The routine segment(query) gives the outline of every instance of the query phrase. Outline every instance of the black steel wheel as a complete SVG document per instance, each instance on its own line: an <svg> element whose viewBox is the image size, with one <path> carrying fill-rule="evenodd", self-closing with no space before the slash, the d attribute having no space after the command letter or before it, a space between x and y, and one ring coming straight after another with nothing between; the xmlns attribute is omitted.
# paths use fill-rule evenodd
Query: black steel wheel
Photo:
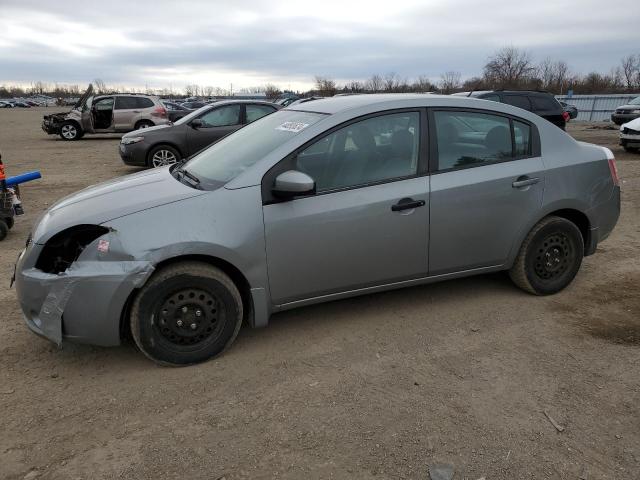
<svg viewBox="0 0 640 480"><path fill-rule="evenodd" d="M213 266L199 262L185 262L169 266L155 273L141 290L132 304L131 317L131 332L140 350L156 362L166 365L187 365L207 360L224 351L234 340L242 323L243 307L240 294L234 283L225 273Z"/></svg>
<svg viewBox="0 0 640 480"><path fill-rule="evenodd" d="M526 238L510 271L510 275L515 284L524 290L537 295L546 295L555 293L563 289L572 282L580 267L584 253L584 240L578 227L574 223L564 218L552 216L545 218L533 228Z"/></svg>

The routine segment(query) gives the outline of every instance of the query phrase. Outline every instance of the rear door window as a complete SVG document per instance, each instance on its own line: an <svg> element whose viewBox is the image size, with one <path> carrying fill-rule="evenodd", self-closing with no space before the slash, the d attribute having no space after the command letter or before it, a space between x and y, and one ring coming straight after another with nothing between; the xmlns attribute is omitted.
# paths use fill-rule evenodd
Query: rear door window
<svg viewBox="0 0 640 480"><path fill-rule="evenodd" d="M529 100L527 96L521 95L504 95L503 103L505 103L517 107L527 110L531 110L531 105Z"/></svg>
<svg viewBox="0 0 640 480"><path fill-rule="evenodd" d="M560 110L560 106L558 102L553 98L545 96L532 96L531 99L534 111L545 111Z"/></svg>
<svg viewBox="0 0 640 480"><path fill-rule="evenodd" d="M437 147L438 170L449 170L513 159L512 138L509 118L496 115L482 113L459 111L434 111L434 118Z"/></svg>
<svg viewBox="0 0 640 480"><path fill-rule="evenodd" d="M136 108L135 97L117 96L115 102L115 109L118 110L132 109Z"/></svg>
<svg viewBox="0 0 640 480"><path fill-rule="evenodd" d="M249 104L246 107L246 122L250 123L269 114L274 112L275 108L267 105Z"/></svg>
<svg viewBox="0 0 640 480"><path fill-rule="evenodd" d="M515 151L515 157L520 158L531 156L532 151L532 137L530 125L514 120L513 123L514 143Z"/></svg>
<svg viewBox="0 0 640 480"><path fill-rule="evenodd" d="M152 100L148 98L140 97L135 97L134 100L135 100L136 108L141 108L139 109L146 108L150 108L154 106L154 104Z"/></svg>
<svg viewBox="0 0 640 480"><path fill-rule="evenodd" d="M203 122L205 127L216 127L236 125L240 123L240 104L235 104L233 105L228 105L219 107L209 111L200 117Z"/></svg>

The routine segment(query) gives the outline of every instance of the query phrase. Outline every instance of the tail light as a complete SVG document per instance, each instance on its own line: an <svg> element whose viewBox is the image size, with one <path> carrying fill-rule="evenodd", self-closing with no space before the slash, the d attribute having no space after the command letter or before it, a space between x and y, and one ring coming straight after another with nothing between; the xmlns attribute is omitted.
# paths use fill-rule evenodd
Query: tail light
<svg viewBox="0 0 640 480"><path fill-rule="evenodd" d="M567 111L563 111L562 115L565 122L568 122L570 119L570 115Z"/></svg>
<svg viewBox="0 0 640 480"><path fill-rule="evenodd" d="M154 110L151 114L151 115L156 117L167 118L167 110L163 107L159 106L154 109Z"/></svg>
<svg viewBox="0 0 640 480"><path fill-rule="evenodd" d="M619 179L615 158L608 158L608 163L611 175L615 186L619 186Z"/></svg>

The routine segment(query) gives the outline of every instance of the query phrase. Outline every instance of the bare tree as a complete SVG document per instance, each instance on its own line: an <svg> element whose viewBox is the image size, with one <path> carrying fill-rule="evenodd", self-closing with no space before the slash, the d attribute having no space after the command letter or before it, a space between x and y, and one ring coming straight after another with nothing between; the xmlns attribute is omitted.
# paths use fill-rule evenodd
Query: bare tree
<svg viewBox="0 0 640 480"><path fill-rule="evenodd" d="M487 81L498 87L507 88L517 88L530 79L535 74L535 68L532 62L530 53L512 46L501 49L489 57L488 61L484 68L484 76Z"/></svg>
<svg viewBox="0 0 640 480"><path fill-rule="evenodd" d="M393 92L397 91L399 86L401 82L400 77L394 72L388 72L384 77L383 83L383 87L386 92Z"/></svg>
<svg viewBox="0 0 640 480"><path fill-rule="evenodd" d="M631 54L621 59L621 72L628 91L631 91L638 86L640 86L640 54L636 55Z"/></svg>
<svg viewBox="0 0 640 480"><path fill-rule="evenodd" d="M315 78L316 90L320 96L332 96L336 94L337 90L336 82L333 80L326 77L316 76Z"/></svg>
<svg viewBox="0 0 640 480"><path fill-rule="evenodd" d="M380 92L383 88L384 82L381 76L377 74L373 74L365 83L365 89L373 93Z"/></svg>
<svg viewBox="0 0 640 480"><path fill-rule="evenodd" d="M410 90L414 92L429 92L434 90L434 87L429 78L425 75L421 75L409 86Z"/></svg>
<svg viewBox="0 0 640 480"><path fill-rule="evenodd" d="M98 78L96 78L93 83L94 83L95 92L98 94L103 94L108 93L107 87L105 83L102 79Z"/></svg>
<svg viewBox="0 0 640 480"><path fill-rule="evenodd" d="M266 96L266 98L270 100L274 100L277 99L282 92L280 90L276 85L272 84L268 84L264 86L264 92Z"/></svg>
<svg viewBox="0 0 640 480"><path fill-rule="evenodd" d="M439 84L440 89L441 93L448 94L452 93L456 90L460 88L461 78L460 72L453 71L449 71L442 74Z"/></svg>

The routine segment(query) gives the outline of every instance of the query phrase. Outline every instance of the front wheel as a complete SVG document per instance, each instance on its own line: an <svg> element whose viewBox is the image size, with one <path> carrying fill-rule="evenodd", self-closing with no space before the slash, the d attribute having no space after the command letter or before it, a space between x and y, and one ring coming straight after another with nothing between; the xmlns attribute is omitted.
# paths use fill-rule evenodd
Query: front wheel
<svg viewBox="0 0 640 480"><path fill-rule="evenodd" d="M638 149L631 147L629 147L625 145L623 148L626 152L630 153L634 153L638 151Z"/></svg>
<svg viewBox="0 0 640 480"><path fill-rule="evenodd" d="M160 145L155 147L149 152L148 157L148 165L151 167L156 168L174 164L180 159L180 154L174 147L167 145Z"/></svg>
<svg viewBox="0 0 640 480"><path fill-rule="evenodd" d="M545 218L535 225L524 241L512 268L509 272L512 281L523 290L536 295L550 295L558 292L571 283L580 268L584 253L584 242L581 232L575 224L564 218L551 216Z"/></svg>
<svg viewBox="0 0 640 480"><path fill-rule="evenodd" d="M202 262L183 262L158 270L140 291L132 305L130 323L132 335L139 349L149 358L160 364L178 366L197 363L210 359L224 351L233 341L239 332L243 316L243 306L241 296L233 281L223 272L217 268Z"/></svg>
<svg viewBox="0 0 640 480"><path fill-rule="evenodd" d="M73 122L66 122L61 125L59 134L62 139L68 141L73 141L78 139L82 137L82 132L80 128Z"/></svg>

